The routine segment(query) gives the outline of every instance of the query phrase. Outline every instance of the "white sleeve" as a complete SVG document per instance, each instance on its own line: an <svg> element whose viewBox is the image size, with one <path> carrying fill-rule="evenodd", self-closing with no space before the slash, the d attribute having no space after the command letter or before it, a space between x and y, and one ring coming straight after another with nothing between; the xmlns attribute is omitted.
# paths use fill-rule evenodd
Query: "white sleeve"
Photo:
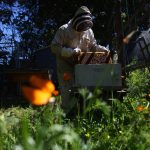
<svg viewBox="0 0 150 150"><path fill-rule="evenodd" d="M63 41L64 37L63 39L64 35L64 30L62 25L57 31L54 37L54 38L51 43L51 48L52 52L56 55L61 55L61 53L63 46Z"/></svg>
<svg viewBox="0 0 150 150"><path fill-rule="evenodd" d="M94 34L92 29L89 29L89 33L90 41L90 45L89 43L90 47L89 45L91 51L96 51L95 48L96 42L96 38L95 40Z"/></svg>

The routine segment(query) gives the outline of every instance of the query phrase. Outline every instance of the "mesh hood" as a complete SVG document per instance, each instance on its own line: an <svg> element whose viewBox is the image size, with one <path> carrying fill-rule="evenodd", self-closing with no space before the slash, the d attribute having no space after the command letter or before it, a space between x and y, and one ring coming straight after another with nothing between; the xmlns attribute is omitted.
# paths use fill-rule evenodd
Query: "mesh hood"
<svg viewBox="0 0 150 150"><path fill-rule="evenodd" d="M80 14L84 13L88 13L91 14L90 10L85 6L81 6L80 9L79 7L74 16L75 17Z"/></svg>
<svg viewBox="0 0 150 150"><path fill-rule="evenodd" d="M87 30L93 26L92 17L90 10L85 6L81 6L76 12L72 20L72 25L75 30L81 32Z"/></svg>

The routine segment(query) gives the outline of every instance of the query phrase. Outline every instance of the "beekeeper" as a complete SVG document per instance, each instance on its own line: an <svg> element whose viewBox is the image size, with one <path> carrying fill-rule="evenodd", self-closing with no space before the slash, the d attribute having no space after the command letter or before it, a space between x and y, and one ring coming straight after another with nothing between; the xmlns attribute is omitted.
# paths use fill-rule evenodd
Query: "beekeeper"
<svg viewBox="0 0 150 150"><path fill-rule="evenodd" d="M90 11L86 6L81 6L83 7L78 8L74 16L68 23L61 26L57 31L51 43L51 48L52 52L56 55L57 69L58 80L62 99L62 108L63 108L65 112L69 112L76 102L76 100L74 97L70 97L70 91L73 84L74 68L73 55L76 55L82 51L84 52L88 51L91 52L100 51L104 52L109 53L109 50L104 47L100 45L97 45L92 29L91 29L93 25L91 12Z"/></svg>

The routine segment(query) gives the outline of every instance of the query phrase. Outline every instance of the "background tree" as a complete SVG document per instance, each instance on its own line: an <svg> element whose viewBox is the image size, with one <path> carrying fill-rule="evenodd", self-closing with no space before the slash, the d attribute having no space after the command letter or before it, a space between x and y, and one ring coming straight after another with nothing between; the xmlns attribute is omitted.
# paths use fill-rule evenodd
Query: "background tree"
<svg viewBox="0 0 150 150"><path fill-rule="evenodd" d="M115 21L116 17L116 9L115 5L117 1L121 3L121 16L122 32L123 37L138 26L142 26L143 27L149 24L149 0L121 0L92 0L94 1L88 0L70 0L72 1L66 0L49 0L51 1L43 0L2 0L0 5L12 7L12 9L1 9L0 12L1 14L0 19L3 24L8 24L13 23L14 26L19 36L19 43L26 53L32 53L36 50L43 47L50 45L52 39L55 33L59 26L63 24L68 22L73 16L78 7L82 5L86 5L92 12L94 20L94 24L93 28L96 38L100 44L105 45L109 44L114 46L113 42L116 37ZM1 37L4 36L1 30L0 35ZM14 10L13 7L15 4L16 8ZM15 15L12 12L17 11Z"/></svg>

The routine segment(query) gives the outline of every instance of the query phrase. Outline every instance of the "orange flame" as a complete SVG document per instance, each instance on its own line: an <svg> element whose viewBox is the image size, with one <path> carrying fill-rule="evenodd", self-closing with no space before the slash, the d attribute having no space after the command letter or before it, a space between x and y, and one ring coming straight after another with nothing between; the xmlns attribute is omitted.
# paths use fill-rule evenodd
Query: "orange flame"
<svg viewBox="0 0 150 150"><path fill-rule="evenodd" d="M31 76L29 80L30 84L34 87L23 86L22 89L23 93L27 100L33 104L38 106L48 104L46 103L50 102L50 97L51 99L52 95L57 96L59 94L58 91L55 90L55 87L53 83L52 82L52 81L42 79L36 76Z"/></svg>
<svg viewBox="0 0 150 150"><path fill-rule="evenodd" d="M34 75L29 78L29 83L30 81L31 85L37 88L39 88L47 91L52 92L55 90L55 87L53 83L51 83L53 82L49 80L45 80L38 77Z"/></svg>
<svg viewBox="0 0 150 150"><path fill-rule="evenodd" d="M49 101L50 96L51 98L51 93L49 92L43 91L45 90L35 89L27 86L23 86L22 89L23 92L25 97L26 97L27 100L33 104L38 106L47 104Z"/></svg>
<svg viewBox="0 0 150 150"><path fill-rule="evenodd" d="M56 96L58 96L59 93L56 89L54 92L53 90L53 95Z"/></svg>

